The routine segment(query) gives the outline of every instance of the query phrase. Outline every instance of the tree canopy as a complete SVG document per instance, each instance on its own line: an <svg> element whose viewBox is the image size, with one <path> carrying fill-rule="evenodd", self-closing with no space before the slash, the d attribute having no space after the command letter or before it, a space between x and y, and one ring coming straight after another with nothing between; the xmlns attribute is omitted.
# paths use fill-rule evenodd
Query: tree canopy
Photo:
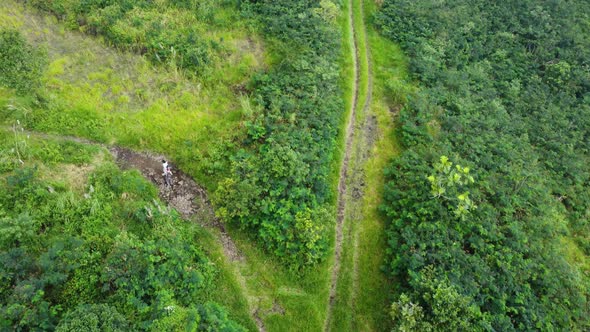
<svg viewBox="0 0 590 332"><path fill-rule="evenodd" d="M399 297L392 309L395 325L400 328L420 319L435 330L571 330L588 328L588 274L566 256L563 239L572 239L571 244L590 254L589 148L590 144L590 28L587 23L590 7L585 1L434 1L386 0L374 19L381 33L402 45L409 56L411 70L421 89L409 98L399 117L399 136L405 150L386 170L389 179L382 208L388 219L387 231L389 242L388 272L400 280ZM475 206L460 217L455 213L456 205L433 194L432 189L445 189L437 177L454 174L442 174L437 165L442 154L449 156L449 160L471 169L475 182L469 185L469 198ZM461 326L446 325L448 313L439 314L443 304L462 314Z"/></svg>

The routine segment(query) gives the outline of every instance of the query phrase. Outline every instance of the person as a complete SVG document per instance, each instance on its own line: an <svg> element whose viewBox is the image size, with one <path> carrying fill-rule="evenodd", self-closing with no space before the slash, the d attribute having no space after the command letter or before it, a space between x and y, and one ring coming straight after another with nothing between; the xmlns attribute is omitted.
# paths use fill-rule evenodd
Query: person
<svg viewBox="0 0 590 332"><path fill-rule="evenodd" d="M168 162L166 160L162 160L162 162L163 174L161 175L165 176L166 174L167 169L168 165Z"/></svg>
<svg viewBox="0 0 590 332"><path fill-rule="evenodd" d="M171 186L171 174L170 167L167 161L166 160L162 160L162 165L163 171L162 175L164 178L166 186L169 187Z"/></svg>
<svg viewBox="0 0 590 332"><path fill-rule="evenodd" d="M167 166L166 169L165 173L165 177L166 185L169 187L173 186L172 185L172 174L170 166Z"/></svg>

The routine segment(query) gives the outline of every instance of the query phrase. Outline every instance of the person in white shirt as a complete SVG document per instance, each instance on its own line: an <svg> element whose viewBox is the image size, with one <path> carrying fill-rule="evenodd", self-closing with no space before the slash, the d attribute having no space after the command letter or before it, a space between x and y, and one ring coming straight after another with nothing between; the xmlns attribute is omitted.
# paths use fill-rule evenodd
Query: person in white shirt
<svg viewBox="0 0 590 332"><path fill-rule="evenodd" d="M163 171L162 176L164 177L165 183L167 187L171 187L172 182L171 179L172 173L170 169L170 167L167 161L166 160L162 160L162 165Z"/></svg>

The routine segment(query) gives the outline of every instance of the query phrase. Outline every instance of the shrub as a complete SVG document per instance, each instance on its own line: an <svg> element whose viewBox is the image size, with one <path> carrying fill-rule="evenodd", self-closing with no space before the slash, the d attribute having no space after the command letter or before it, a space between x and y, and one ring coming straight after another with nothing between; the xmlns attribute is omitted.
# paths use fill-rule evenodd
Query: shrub
<svg viewBox="0 0 590 332"><path fill-rule="evenodd" d="M19 31L10 29L0 29L0 85L14 89L19 93L24 94L38 87L46 65L46 58L44 53L30 45L24 38Z"/></svg>
<svg viewBox="0 0 590 332"><path fill-rule="evenodd" d="M444 330L587 330L590 325L588 304L590 280L574 262L576 258L564 256L563 239L572 230L583 234L588 224L590 171L584 166L590 159L588 140L590 136L587 63L590 47L589 40L575 37L589 31L586 19L590 7L587 1L556 2L552 1L505 1L501 7L485 1L385 0L375 20L383 34L402 45L410 56L412 74L422 85L420 92L409 98L400 115L400 138L406 150L388 166L383 209L387 217L388 256L386 265L390 275L395 278L402 296L393 305L393 318L397 328ZM464 166L475 166L478 181L472 182L465 167L451 169L449 160L435 161L443 153ZM436 267L425 272L428 266Z"/></svg>
<svg viewBox="0 0 590 332"><path fill-rule="evenodd" d="M77 307L73 310L67 313L62 319L56 328L56 332L77 332L81 331L92 332L124 332L129 330L129 324L123 315L122 315L114 308L105 304L85 304Z"/></svg>

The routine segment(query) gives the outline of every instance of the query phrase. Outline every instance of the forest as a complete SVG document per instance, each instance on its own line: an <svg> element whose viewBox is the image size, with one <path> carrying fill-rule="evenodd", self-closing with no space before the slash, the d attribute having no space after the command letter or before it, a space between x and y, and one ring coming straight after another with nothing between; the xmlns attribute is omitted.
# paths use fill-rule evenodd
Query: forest
<svg viewBox="0 0 590 332"><path fill-rule="evenodd" d="M585 0L453 1L428 0L8 0L0 1L0 331L585 331L590 329L590 5ZM173 186L162 184L160 161L165 158L173 165Z"/></svg>
<svg viewBox="0 0 590 332"><path fill-rule="evenodd" d="M387 272L399 282L395 290L396 298L391 307L394 329L432 331L588 330L589 265L575 260L574 252L582 252L583 258L590 254L589 163L590 131L590 45L588 20L590 8L586 1L506 1L499 3L484 1L422 1L386 0L374 20L382 33L402 46L409 58L412 76L420 86L418 92L410 96L399 117L399 137L405 151L386 168L388 179L382 210L387 216L388 257Z"/></svg>

